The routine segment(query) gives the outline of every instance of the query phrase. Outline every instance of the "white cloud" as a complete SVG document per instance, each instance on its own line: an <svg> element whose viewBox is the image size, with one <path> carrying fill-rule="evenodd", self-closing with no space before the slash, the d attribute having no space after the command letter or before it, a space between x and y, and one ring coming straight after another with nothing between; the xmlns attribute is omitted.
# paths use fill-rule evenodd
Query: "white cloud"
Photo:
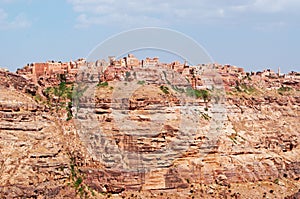
<svg viewBox="0 0 300 199"><path fill-rule="evenodd" d="M300 1L296 0L256 0L254 6L262 10L264 10L268 12L282 12L289 11L294 8L298 9L300 5Z"/></svg>
<svg viewBox="0 0 300 199"><path fill-rule="evenodd" d="M136 26L166 25L183 24L199 24L216 22L221 21L230 21L233 19L241 20L241 16L248 15L264 14L265 15L273 15L292 12L296 13L300 6L300 0L294 0L226 0L228 1L220 0L211 1L209 0L167 0L163 1L159 0L129 0L125 1L119 0L66 0L73 6L73 10L78 13L77 23L77 27L88 27L94 25Z"/></svg>
<svg viewBox="0 0 300 199"><path fill-rule="evenodd" d="M4 10L0 8L0 28L1 30L16 29L29 27L32 24L25 18L27 17L23 14L20 14L16 16L16 17L11 20L9 19L8 15Z"/></svg>
<svg viewBox="0 0 300 199"><path fill-rule="evenodd" d="M219 18L224 16L224 9L214 8L211 10L206 9L206 6L203 1L195 2L190 0L186 1L176 0L171 1L149 0L130 0L126 1L116 0L68 0L68 2L72 4L75 12L79 13L77 20L78 22L77 27L87 27L96 24L101 24L112 25L114 24L128 26L137 26L144 25L148 26L157 25L169 25L167 24L186 22L190 23L196 20L208 18Z"/></svg>
<svg viewBox="0 0 300 199"><path fill-rule="evenodd" d="M300 1L298 0L251 0L246 3L238 5L233 5L231 8L236 11L248 12L252 12L269 13L281 13L286 12L295 11L300 8Z"/></svg>

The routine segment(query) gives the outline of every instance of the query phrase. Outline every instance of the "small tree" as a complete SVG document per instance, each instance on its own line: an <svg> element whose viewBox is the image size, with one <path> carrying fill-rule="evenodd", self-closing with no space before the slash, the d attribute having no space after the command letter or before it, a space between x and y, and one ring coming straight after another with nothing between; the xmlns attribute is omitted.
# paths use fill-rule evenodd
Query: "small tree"
<svg viewBox="0 0 300 199"><path fill-rule="evenodd" d="M125 81L128 81L130 76L131 76L131 73L128 71L126 71L125 76Z"/></svg>

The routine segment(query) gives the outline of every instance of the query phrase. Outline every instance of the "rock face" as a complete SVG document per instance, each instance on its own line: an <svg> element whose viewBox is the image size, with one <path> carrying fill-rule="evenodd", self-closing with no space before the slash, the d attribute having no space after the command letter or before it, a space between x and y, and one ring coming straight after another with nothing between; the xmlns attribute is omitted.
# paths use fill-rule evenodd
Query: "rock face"
<svg viewBox="0 0 300 199"><path fill-rule="evenodd" d="M221 175L226 176L228 182L236 182L266 180L280 178L285 174L293 179L299 177L299 134L300 130L298 126L299 104L293 104L290 107L279 104L283 97L280 97L271 104L268 100L258 101L261 99L255 99L245 96L237 102L235 97L228 97L227 102L228 119L225 125L224 133L219 135L217 149L211 151L202 158L203 154L199 150L203 144L203 138L208 137L207 132L203 131L195 136L195 140L199 139L199 143L194 143L195 148L183 155L181 159L177 160L179 165L188 165L186 169L180 171L183 179L188 177L195 180L193 171L199 165L198 176L202 176L197 181L212 183ZM159 143L162 145L168 144L166 140L171 140L174 133L179 130L169 125L164 127L165 131L164 135L157 134L157 137L151 137L150 141L143 140L143 147L150 146L146 143ZM130 140L125 136L118 139L120 144L125 145L124 149L137 151L138 141ZM141 119L146 112L141 112L138 121L145 124L145 119ZM202 161L193 165L193 158L200 157ZM164 139L160 139L159 136L164 136ZM205 120L203 120L201 124L205 124ZM151 152L150 147L147 152ZM113 129L114 133L117 128Z"/></svg>
<svg viewBox="0 0 300 199"><path fill-rule="evenodd" d="M298 126L299 118L299 91L296 86L293 91L284 95L278 93L276 89L268 91L262 87L252 91L246 86L235 90L236 85L229 86L232 92L227 94L226 105L226 117L218 127L222 129L215 135L211 135L213 117L212 112L213 106L212 102L206 103L202 100L190 101L192 108L199 110L198 115L189 114L188 120L184 120L180 108L182 104L178 95L169 87L167 93L156 84L160 80L154 80L149 85L135 86L136 82L110 82L107 87L96 88L95 116L92 120L84 119L85 129L97 122L97 128L101 129L101 136L97 136L94 130L90 131L84 137L87 141L93 156L101 162L110 172L114 173L115 179L103 177L104 182L130 189L155 190L180 189L188 188L191 184L216 184L216 186L227 187L235 183L249 183L265 181L273 182L283 178L290 179L294 187L299 187L300 166L299 161L300 150L299 145L299 134L300 130ZM192 126L194 119L199 122L196 127ZM187 140L180 132L186 132ZM286 191L286 194L292 194L294 191ZM190 129L196 133L188 133ZM120 90L119 84L124 84ZM213 193L212 188L208 194ZM97 171L90 175L96 175ZM231 82L235 82L234 78Z"/></svg>
<svg viewBox="0 0 300 199"><path fill-rule="evenodd" d="M76 120L67 122L58 118L41 103L35 102L30 94L36 93L35 86L22 77L11 73L0 72L0 174L0 198L74 198L82 196L81 187L87 190L92 190L97 198L106 197L96 194L101 193L119 194L119 197L133 197L138 194L141 198L180 198L225 198L230 196L234 198L262 198L263 196L271 198L298 197L300 185L300 153L299 138L300 92L297 85L290 91L280 93L275 90L264 90L259 88L254 92L245 89L235 90L235 79L229 82L233 85L226 85L230 92L223 105L226 109L226 117L220 119L220 124L214 121L215 106L213 99L208 102L202 99L184 98L168 84L162 84L157 76L151 76L152 82L130 81L126 82L112 81L106 86L90 87L86 92L95 96L94 100L84 96L81 102Z"/></svg>
<svg viewBox="0 0 300 199"><path fill-rule="evenodd" d="M0 86L0 93L0 153L1 151L0 160L1 165L0 194L1 198L28 197L35 197L41 194L48 198L55 197L65 185L64 183L68 176L69 157L64 152L64 142L61 129L49 115L45 114L43 106L39 105L27 96L14 90L7 89Z"/></svg>
<svg viewBox="0 0 300 199"><path fill-rule="evenodd" d="M19 91L31 94L36 94L38 87L38 86L32 83L31 80L25 77L18 75L17 74L3 71L0 70L0 78L1 86L7 88L13 88Z"/></svg>

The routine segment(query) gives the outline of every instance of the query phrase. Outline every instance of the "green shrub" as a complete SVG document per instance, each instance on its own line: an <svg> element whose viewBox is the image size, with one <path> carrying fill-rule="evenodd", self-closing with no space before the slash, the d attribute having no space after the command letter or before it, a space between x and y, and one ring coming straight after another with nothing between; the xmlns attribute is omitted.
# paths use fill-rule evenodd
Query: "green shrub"
<svg viewBox="0 0 300 199"><path fill-rule="evenodd" d="M146 83L143 79L142 81L138 81L137 84L142 85L144 85Z"/></svg>
<svg viewBox="0 0 300 199"><path fill-rule="evenodd" d="M72 119L73 117L73 115L71 111L69 109L67 113L67 117L66 121L68 121Z"/></svg>
<svg viewBox="0 0 300 199"><path fill-rule="evenodd" d="M283 86L279 88L278 91L279 92L287 92L292 90L292 88Z"/></svg>
<svg viewBox="0 0 300 199"><path fill-rule="evenodd" d="M44 94L47 96L49 96L50 92L51 93L53 89L52 87L48 87L44 90Z"/></svg>
<svg viewBox="0 0 300 199"><path fill-rule="evenodd" d="M94 198L95 194L96 195L93 189L84 183L84 175L82 174L77 161L75 160L77 159L73 152L69 152L68 154L70 159L70 182L67 183L67 185L73 187L77 193L75 194L80 196L80 198Z"/></svg>
<svg viewBox="0 0 300 199"><path fill-rule="evenodd" d="M42 101L42 96L38 94L37 94L33 97L36 102L38 102Z"/></svg>
<svg viewBox="0 0 300 199"><path fill-rule="evenodd" d="M126 71L125 76L125 81L129 81L129 76L130 78L131 74L129 71Z"/></svg>
<svg viewBox="0 0 300 199"><path fill-rule="evenodd" d="M254 87L249 85L247 85L243 83L244 84L237 84L236 88L235 86L236 91L240 92L244 92L250 94L255 92L258 90Z"/></svg>
<svg viewBox="0 0 300 199"><path fill-rule="evenodd" d="M160 86L160 90L161 89L163 93L168 94L169 94L169 88L165 86Z"/></svg>
<svg viewBox="0 0 300 199"><path fill-rule="evenodd" d="M201 89L202 90L198 90L191 88L187 88L186 90L186 94L191 97L194 97L204 99L206 101L208 100L210 96L209 91Z"/></svg>
<svg viewBox="0 0 300 199"><path fill-rule="evenodd" d="M293 90L292 88L283 86L281 87L276 91L281 95L285 95L289 92Z"/></svg>
<svg viewBox="0 0 300 199"><path fill-rule="evenodd" d="M81 177L78 177L76 181L74 183L74 187L77 188L79 187L83 180Z"/></svg>
<svg viewBox="0 0 300 199"><path fill-rule="evenodd" d="M102 83L98 83L97 86L100 87L107 87L108 86L108 82L100 82Z"/></svg>

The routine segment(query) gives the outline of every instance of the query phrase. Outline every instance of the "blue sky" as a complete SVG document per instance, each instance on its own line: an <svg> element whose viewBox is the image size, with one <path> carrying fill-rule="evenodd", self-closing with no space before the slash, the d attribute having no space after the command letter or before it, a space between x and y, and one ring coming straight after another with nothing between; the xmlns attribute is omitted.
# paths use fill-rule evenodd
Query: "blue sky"
<svg viewBox="0 0 300 199"><path fill-rule="evenodd" d="M109 37L122 31L149 26L168 28L181 32L193 38L203 46L217 63L239 65L249 71L255 71L267 68L276 70L279 66L284 73L292 70L300 72L300 38L300 0L185 0L142 0L53 0L49 1L33 0L0 0L0 43L1 47L0 56L0 67L6 67L13 71L31 62L38 62L50 60L65 61L82 57L86 57L95 46Z"/></svg>

